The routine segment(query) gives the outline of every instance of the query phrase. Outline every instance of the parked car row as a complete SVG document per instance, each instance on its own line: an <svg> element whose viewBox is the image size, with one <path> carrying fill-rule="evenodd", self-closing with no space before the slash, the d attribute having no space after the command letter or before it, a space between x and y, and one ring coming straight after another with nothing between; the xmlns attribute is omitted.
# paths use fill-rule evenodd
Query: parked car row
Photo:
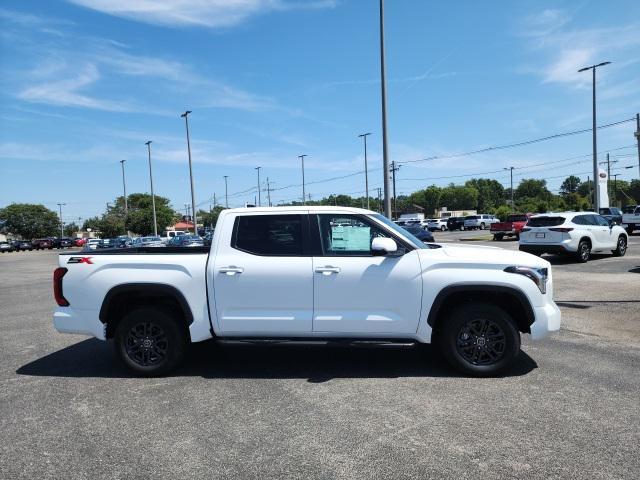
<svg viewBox="0 0 640 480"><path fill-rule="evenodd" d="M81 246L81 244L77 243L79 239L75 240L71 238L65 237L60 238L56 237L47 237L30 240L16 240L0 242L0 251L3 253L8 252L12 252L40 250L46 250L70 248L76 246Z"/></svg>

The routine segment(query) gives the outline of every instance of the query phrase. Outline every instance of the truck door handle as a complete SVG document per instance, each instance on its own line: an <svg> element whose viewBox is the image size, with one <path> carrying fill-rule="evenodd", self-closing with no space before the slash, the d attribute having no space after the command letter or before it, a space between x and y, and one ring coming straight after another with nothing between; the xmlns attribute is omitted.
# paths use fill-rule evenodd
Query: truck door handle
<svg viewBox="0 0 640 480"><path fill-rule="evenodd" d="M234 266L232 265L233 266L221 267L219 270L220 273L224 273L231 276L237 274L241 274L245 270L241 267Z"/></svg>
<svg viewBox="0 0 640 480"><path fill-rule="evenodd" d="M321 273L326 276L333 274L331 273L336 273L336 274L340 272L340 268L338 267L329 266L326 266L322 267L317 267L315 270L316 273Z"/></svg>

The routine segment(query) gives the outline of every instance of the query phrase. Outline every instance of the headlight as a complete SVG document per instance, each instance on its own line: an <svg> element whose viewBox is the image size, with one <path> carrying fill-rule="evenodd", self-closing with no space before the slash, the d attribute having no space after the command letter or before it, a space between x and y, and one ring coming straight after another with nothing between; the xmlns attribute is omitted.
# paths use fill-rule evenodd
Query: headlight
<svg viewBox="0 0 640 480"><path fill-rule="evenodd" d="M518 274L523 275L527 277L533 281L538 287L541 293L545 294L548 277L548 268L539 268L520 266L510 266L504 269L505 272Z"/></svg>

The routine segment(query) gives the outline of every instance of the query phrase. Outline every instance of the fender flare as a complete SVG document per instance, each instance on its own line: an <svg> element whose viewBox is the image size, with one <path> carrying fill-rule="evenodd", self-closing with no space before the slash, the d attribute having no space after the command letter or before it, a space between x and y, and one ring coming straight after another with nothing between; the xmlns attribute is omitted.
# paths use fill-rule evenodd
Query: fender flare
<svg viewBox="0 0 640 480"><path fill-rule="evenodd" d="M149 283L127 283L115 286L110 289L105 296L102 303L99 314L99 318L102 323L106 324L108 319L113 299L118 296L124 294L131 294L149 297L170 298L176 300L179 305L186 320L187 325L193 324L193 315L190 307L185 297L178 289L173 286L165 284Z"/></svg>

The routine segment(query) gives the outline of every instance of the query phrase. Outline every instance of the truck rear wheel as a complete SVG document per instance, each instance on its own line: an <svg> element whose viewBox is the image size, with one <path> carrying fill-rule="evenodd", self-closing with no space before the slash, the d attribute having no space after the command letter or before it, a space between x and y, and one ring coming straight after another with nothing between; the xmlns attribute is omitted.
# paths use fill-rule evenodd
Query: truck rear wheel
<svg viewBox="0 0 640 480"><path fill-rule="evenodd" d="M456 369L468 375L482 377L499 375L509 367L520 351L520 335L511 316L501 308L488 303L472 302L458 307L452 311L448 318L444 319L441 328L436 337L441 351L446 360Z"/></svg>
<svg viewBox="0 0 640 480"><path fill-rule="evenodd" d="M142 376L158 376L166 374L178 365L184 357L187 341L185 334L174 317L162 310L152 307L142 307L128 313L119 323L114 338L116 351L125 365L136 374Z"/></svg>

